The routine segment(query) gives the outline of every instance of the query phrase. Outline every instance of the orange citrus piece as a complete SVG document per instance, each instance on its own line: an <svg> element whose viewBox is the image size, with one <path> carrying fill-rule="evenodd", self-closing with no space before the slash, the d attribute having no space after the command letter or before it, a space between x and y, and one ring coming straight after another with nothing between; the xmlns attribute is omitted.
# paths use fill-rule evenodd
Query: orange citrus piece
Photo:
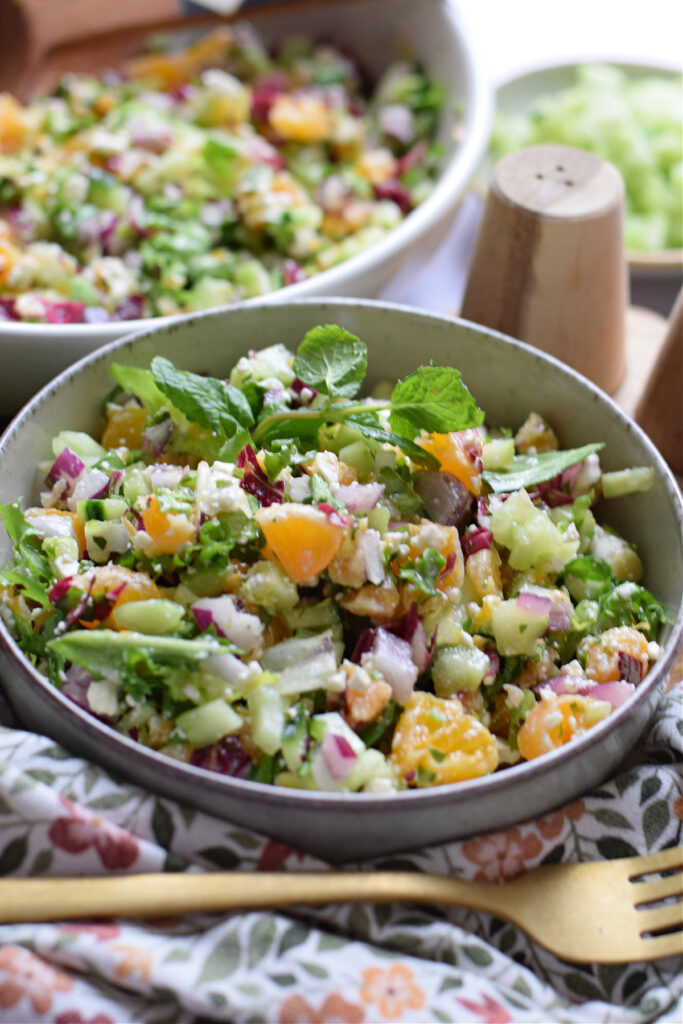
<svg viewBox="0 0 683 1024"><path fill-rule="evenodd" d="M451 473L473 494L478 497L481 492L481 459L482 441L479 432L474 429L444 434L429 434L416 439L418 444L437 458L441 465L441 470Z"/></svg>
<svg viewBox="0 0 683 1024"><path fill-rule="evenodd" d="M605 712L609 706L604 702L573 694L565 694L542 699L530 713L520 728L517 737L519 751L527 761L543 755L565 744L598 723L605 716L598 709L605 705Z"/></svg>
<svg viewBox="0 0 683 1024"><path fill-rule="evenodd" d="M107 423L102 435L101 444L108 449L124 446L130 449L139 449L142 444L142 433L147 417L147 411L144 407L131 405L130 407L107 409Z"/></svg>
<svg viewBox="0 0 683 1024"><path fill-rule="evenodd" d="M632 627L622 626L607 630L593 641L588 648L586 658L586 675L597 682L618 681L621 677L619 659L620 654L629 655L641 664L641 678L645 675L648 665L648 641L642 632Z"/></svg>
<svg viewBox="0 0 683 1024"><path fill-rule="evenodd" d="M257 511L255 520L264 534L269 549L276 557L285 571L296 584L306 584L311 582L327 567L339 548L345 535L345 528L331 523L325 513L313 507L295 503L275 504Z"/></svg>
<svg viewBox="0 0 683 1024"><path fill-rule="evenodd" d="M149 499L147 506L141 513L145 532L150 535L151 541L145 548L145 553L149 555L162 554L174 554L181 548L195 538L196 531L193 523L185 515L161 512L156 495L152 495Z"/></svg>
<svg viewBox="0 0 683 1024"><path fill-rule="evenodd" d="M474 716L466 714L460 701L456 699L444 699L422 691L416 691L411 695L397 724L393 739L390 760L404 779L412 785L422 786L446 784L486 775L494 771L498 764L498 750L495 738L485 726Z"/></svg>

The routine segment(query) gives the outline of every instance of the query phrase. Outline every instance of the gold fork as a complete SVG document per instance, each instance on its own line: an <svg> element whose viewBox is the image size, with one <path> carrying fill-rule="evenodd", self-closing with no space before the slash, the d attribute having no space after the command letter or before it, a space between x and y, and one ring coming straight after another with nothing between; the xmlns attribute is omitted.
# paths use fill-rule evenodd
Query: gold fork
<svg viewBox="0 0 683 1024"><path fill-rule="evenodd" d="M110 877L0 880L0 923L55 921L77 918L155 916L314 904L397 901L441 905L454 905L490 913L517 926L541 945L566 961L606 963L651 960L683 953L683 846L651 855L593 863L545 865L532 870L505 884L476 883L412 872L351 872L332 870L319 873L279 872L178 874L142 874Z"/></svg>

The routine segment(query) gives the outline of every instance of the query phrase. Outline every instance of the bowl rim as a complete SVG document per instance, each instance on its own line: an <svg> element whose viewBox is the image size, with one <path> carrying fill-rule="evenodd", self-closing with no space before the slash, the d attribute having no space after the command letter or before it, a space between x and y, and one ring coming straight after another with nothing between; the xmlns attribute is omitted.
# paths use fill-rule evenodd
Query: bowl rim
<svg viewBox="0 0 683 1024"><path fill-rule="evenodd" d="M241 302L200 311L288 302L310 297L336 294L336 289L345 287L348 276L361 277L373 273L378 267L400 257L402 252L407 258L412 244L437 225L455 202L464 195L487 148L494 111L494 91L485 68L485 63L477 53L482 49L452 0L430 0L434 8L441 12L444 27L459 47L458 59L470 94L462 117L457 146L445 164L430 195L403 220L374 245L345 261L302 281ZM149 317L126 321L111 321L103 323L51 324L9 320L0 322L0 344L4 336L14 336L18 332L27 339L50 337L63 343L91 336L95 339L120 338L124 329L126 334L160 324L185 319L188 314L175 314L168 317Z"/></svg>
<svg viewBox="0 0 683 1024"><path fill-rule="evenodd" d="M252 796L264 804L282 809L303 807L333 809L353 805L383 811L399 801L409 803L420 799L420 806L457 805L480 795L501 793L564 764L595 747L663 683L683 638L683 594L675 624L656 664L628 700L581 737L537 759L513 765L483 777L450 784L381 794L371 793L323 792L291 789L215 773L173 759L120 734L68 699L32 666L0 617L0 646L42 702L48 701L60 717L67 716L100 745L118 756L125 753L127 772L138 764L160 770L162 774L189 779L226 794ZM683 500L672 472L645 433L596 385L554 357L502 333L464 319L427 312L416 307L373 300L322 298L301 300L291 305L302 309L326 306L326 316L335 308L372 308L445 325L458 325L537 358L583 386L644 444L658 472L662 475L672 503L683 525ZM45 385L15 417L0 438L0 464L6 446L36 414L43 402L95 362L106 362L120 349L158 334L183 328L199 329L206 318L229 317L235 312L244 312L244 306L205 311L175 324L160 323L149 329L127 335L89 353Z"/></svg>
<svg viewBox="0 0 683 1024"><path fill-rule="evenodd" d="M579 65L588 64L607 64L624 70L629 74L645 76L649 73L659 75L681 76L682 68L667 60L655 62L606 55L601 57L578 57L574 60L536 62L524 69L502 79L495 84L494 106L497 111L500 94L526 80L542 79L547 76L557 73L569 73ZM630 269L646 274L653 275L660 271L672 272L683 269L683 248L668 248L655 250L626 249L626 258ZM488 187L486 183L478 181L475 186L475 190L483 199L487 195Z"/></svg>

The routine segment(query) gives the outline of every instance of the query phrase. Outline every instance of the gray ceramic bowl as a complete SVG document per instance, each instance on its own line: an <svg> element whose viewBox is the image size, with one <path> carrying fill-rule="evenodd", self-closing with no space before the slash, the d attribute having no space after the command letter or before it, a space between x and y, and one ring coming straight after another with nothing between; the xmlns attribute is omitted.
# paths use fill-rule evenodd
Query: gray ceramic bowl
<svg viewBox="0 0 683 1024"><path fill-rule="evenodd" d="M446 96L437 139L443 148L442 168L431 195L392 231L370 248L333 268L284 289L247 301L251 304L288 301L324 295L375 297L408 256L427 259L445 237L458 204L484 154L488 142L494 95L465 23L449 0L327 0L322 3L287 6L287 10L264 9L255 23L266 42L274 43L289 35L299 34L329 40L352 51L372 76L377 78L393 60L413 56L431 76L444 84ZM0 321L0 414L12 414L57 373L103 344L159 322L151 319L116 323L62 325Z"/></svg>
<svg viewBox="0 0 683 1024"><path fill-rule="evenodd" d="M491 422L518 426L532 408L549 418L566 446L604 440L603 467L613 469L634 465L654 465L657 476L652 491L605 503L600 516L637 544L647 570L645 583L664 604L670 623L664 632L662 657L630 699L582 738L542 758L487 777L459 784L389 795L315 793L277 788L213 774L169 759L120 736L69 701L33 669L0 623L0 673L9 699L24 723L133 782L335 861L359 859L500 828L545 812L579 794L611 774L645 727L663 687L680 641L683 570L680 493L665 463L643 433L605 395L580 376L544 354L476 325L373 302L336 299L324 301L311 300L275 307L247 307L209 313L116 342L82 360L41 391L11 425L0 443L0 500L6 502L20 495L35 498L35 461L49 456L49 440L59 429L98 430L100 398L111 388L108 367L113 360L147 367L153 355L160 352L186 369L224 375L245 351L282 341L295 347L311 325L337 322L363 339L369 347L368 382L405 375L429 359L457 366ZM0 563L7 554L7 541L0 539Z"/></svg>

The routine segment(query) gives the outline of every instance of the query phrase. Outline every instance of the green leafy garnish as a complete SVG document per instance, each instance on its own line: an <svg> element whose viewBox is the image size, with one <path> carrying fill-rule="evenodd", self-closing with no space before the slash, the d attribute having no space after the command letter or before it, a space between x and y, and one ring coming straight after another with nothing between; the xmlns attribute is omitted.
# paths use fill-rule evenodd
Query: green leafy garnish
<svg viewBox="0 0 683 1024"><path fill-rule="evenodd" d="M179 370L166 358L158 356L152 360L152 370L156 386L189 421L228 438L232 437L239 429L253 425L254 421L250 405L240 390L225 382L211 377L205 377L186 371Z"/></svg>
<svg viewBox="0 0 683 1024"><path fill-rule="evenodd" d="M435 583L447 562L437 549L429 547L413 561L409 561L405 564L400 566L399 573L399 578L412 583L422 592L433 597L436 593Z"/></svg>
<svg viewBox="0 0 683 1024"><path fill-rule="evenodd" d="M364 379L367 366L367 348L361 340L337 325L320 325L308 331L298 348L292 369L302 382L330 396L352 398L357 394Z"/></svg>
<svg viewBox="0 0 683 1024"><path fill-rule="evenodd" d="M592 556L585 555L572 559L564 568L564 581L571 595L577 599L592 598L597 597L607 591L613 584L613 574L610 566L606 561ZM577 587L575 581L579 581L582 586Z"/></svg>
<svg viewBox="0 0 683 1024"><path fill-rule="evenodd" d="M527 455L515 455L505 470L495 471L484 471L482 476L493 492L512 492L551 480L566 470L604 447L603 443L593 443L578 448Z"/></svg>
<svg viewBox="0 0 683 1024"><path fill-rule="evenodd" d="M422 430L433 433L447 433L481 425L484 420L484 414L477 406L474 398L462 382L460 372L454 368L430 365L420 367L417 371L397 383L392 392L389 420L393 429L402 436L412 439Z"/></svg>
<svg viewBox="0 0 683 1024"><path fill-rule="evenodd" d="M13 555L0 571L0 581L9 586L15 586L21 590L23 596L38 603L43 607L50 608L51 604L48 595L53 579L50 562L41 545L42 538L26 519L20 507L21 498L6 505L0 504L0 517L14 548Z"/></svg>
<svg viewBox="0 0 683 1024"><path fill-rule="evenodd" d="M656 636L660 626L666 623L667 617L661 604L646 588L633 584L625 584L603 594L599 601L598 616L592 628L592 632L599 633L616 626L629 626L636 627L645 632L652 638Z"/></svg>

